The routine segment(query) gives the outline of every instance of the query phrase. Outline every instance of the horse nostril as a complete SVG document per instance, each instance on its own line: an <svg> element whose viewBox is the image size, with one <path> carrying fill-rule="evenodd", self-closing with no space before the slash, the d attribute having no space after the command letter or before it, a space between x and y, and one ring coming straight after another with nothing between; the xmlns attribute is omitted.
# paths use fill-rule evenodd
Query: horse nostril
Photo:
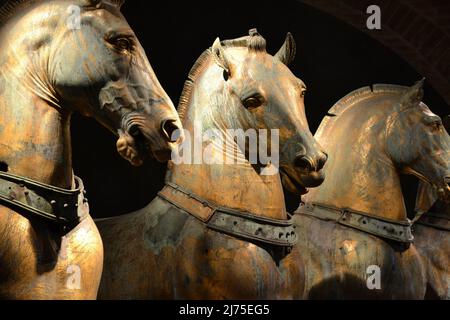
<svg viewBox="0 0 450 320"><path fill-rule="evenodd" d="M163 121L162 126L162 131L166 138L171 142L177 142L180 138L181 134L181 130L180 129L176 124L177 120L170 119L168 120Z"/></svg>
<svg viewBox="0 0 450 320"><path fill-rule="evenodd" d="M317 164L318 162L317 171L320 171L325 165L328 159L328 154L322 151L318 159Z"/></svg>
<svg viewBox="0 0 450 320"><path fill-rule="evenodd" d="M313 166L311 160L305 156L300 156L295 159L295 166L300 169L307 171L312 171Z"/></svg>
<svg viewBox="0 0 450 320"><path fill-rule="evenodd" d="M129 128L128 133L134 138L135 138L141 134L139 133L141 133L138 125L133 125Z"/></svg>
<svg viewBox="0 0 450 320"><path fill-rule="evenodd" d="M9 168L8 164L6 162L0 161L0 171L3 172L8 172Z"/></svg>

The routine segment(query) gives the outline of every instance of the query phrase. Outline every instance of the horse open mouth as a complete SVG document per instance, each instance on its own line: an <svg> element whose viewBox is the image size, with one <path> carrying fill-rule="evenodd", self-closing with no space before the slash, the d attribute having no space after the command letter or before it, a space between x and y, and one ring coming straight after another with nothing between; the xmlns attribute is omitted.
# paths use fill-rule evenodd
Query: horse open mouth
<svg viewBox="0 0 450 320"><path fill-rule="evenodd" d="M128 131L130 136L134 139L134 143L137 153L138 157L143 161L151 154L157 161L161 162L165 162L171 159L172 151L170 147L164 148L152 148L152 145L156 145L151 143L151 139L147 137L138 125L132 125Z"/></svg>
<svg viewBox="0 0 450 320"><path fill-rule="evenodd" d="M145 158L148 153L148 145L145 138L140 130L133 127L128 130L118 130L119 138L117 141L116 145L118 153L125 159L129 161L133 166L138 166L142 165Z"/></svg>
<svg viewBox="0 0 450 320"><path fill-rule="evenodd" d="M145 134L143 130L137 125L132 125L128 131L128 133L132 138L134 142L135 155L135 159L139 163L143 162L146 159L151 155L159 162L165 162L171 159L172 154L172 150L169 145L165 146L155 147L157 144L153 142L150 136Z"/></svg>
<svg viewBox="0 0 450 320"><path fill-rule="evenodd" d="M308 193L309 192L307 188L302 185L301 184L298 180L290 175L287 170L285 170L282 168L280 168L280 172L282 183L285 188L292 193L300 193L300 195L303 195Z"/></svg>
<svg viewBox="0 0 450 320"><path fill-rule="evenodd" d="M137 152L137 153L142 160L146 160L143 158L147 158L149 153L150 153L151 148L150 147L150 141L147 139L138 125L132 125L128 131L129 135L133 138L135 147Z"/></svg>

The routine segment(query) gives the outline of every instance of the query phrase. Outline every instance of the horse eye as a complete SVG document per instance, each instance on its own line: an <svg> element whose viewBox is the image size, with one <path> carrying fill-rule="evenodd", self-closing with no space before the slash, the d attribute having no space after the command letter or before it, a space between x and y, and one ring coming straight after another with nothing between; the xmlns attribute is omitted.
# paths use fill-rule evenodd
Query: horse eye
<svg viewBox="0 0 450 320"><path fill-rule="evenodd" d="M442 123L438 121L434 122L433 122L428 125L435 131L439 131L442 127Z"/></svg>
<svg viewBox="0 0 450 320"><path fill-rule="evenodd" d="M307 90L305 89L304 88L301 92L301 97L304 98L306 94Z"/></svg>
<svg viewBox="0 0 450 320"><path fill-rule="evenodd" d="M262 103L262 99L256 96L255 96L245 99L243 103L246 109L251 110L257 108L261 106L263 102Z"/></svg>
<svg viewBox="0 0 450 320"><path fill-rule="evenodd" d="M229 77L229 75L227 71L225 69L223 72L223 77L225 81L228 81Z"/></svg>
<svg viewBox="0 0 450 320"><path fill-rule="evenodd" d="M130 51L132 47L131 42L129 39L122 37L120 38L118 38L114 39L114 44L118 49L123 50Z"/></svg>
<svg viewBox="0 0 450 320"><path fill-rule="evenodd" d="M442 126L443 125L439 122L435 122L433 125L433 128L436 130L440 130Z"/></svg>

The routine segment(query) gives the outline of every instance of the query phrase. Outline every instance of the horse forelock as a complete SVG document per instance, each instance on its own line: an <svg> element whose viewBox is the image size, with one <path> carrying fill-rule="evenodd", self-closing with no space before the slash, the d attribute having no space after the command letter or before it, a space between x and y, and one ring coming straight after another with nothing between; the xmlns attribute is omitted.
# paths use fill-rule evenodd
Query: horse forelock
<svg viewBox="0 0 450 320"><path fill-rule="evenodd" d="M261 52L265 53L266 51L266 41L263 37L259 35L254 35L256 36L250 36L248 42L248 46L249 50L257 52Z"/></svg>
<svg viewBox="0 0 450 320"><path fill-rule="evenodd" d="M221 43L225 48L242 47L247 48L252 51L259 52L266 52L266 42L265 38L258 34L250 36L246 36L234 39L226 40L221 41Z"/></svg>
<svg viewBox="0 0 450 320"><path fill-rule="evenodd" d="M182 93L180 97L178 107L177 109L181 120L183 120L190 102L192 91L201 72L209 61L211 53L211 48L209 48L203 52L194 64L189 73L188 78L185 82ZM266 53L266 40L261 35L257 34L241 37L234 39L230 39L221 41L221 45L225 48L248 48L250 51Z"/></svg>

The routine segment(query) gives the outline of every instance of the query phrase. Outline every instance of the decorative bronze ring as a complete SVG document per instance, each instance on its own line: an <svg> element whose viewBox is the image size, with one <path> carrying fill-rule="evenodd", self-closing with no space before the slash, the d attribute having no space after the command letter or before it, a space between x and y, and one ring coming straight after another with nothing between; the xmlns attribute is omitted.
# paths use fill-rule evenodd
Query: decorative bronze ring
<svg viewBox="0 0 450 320"><path fill-rule="evenodd" d="M74 228L88 213L88 207L87 200L84 196L85 192L83 183L80 178L75 177L75 181L77 186L75 190L68 190L49 185L27 178L3 172L0 172L0 203L25 215L32 217L37 217L64 227Z"/></svg>
<svg viewBox="0 0 450 320"><path fill-rule="evenodd" d="M339 224L354 228L375 236L403 243L412 243L414 239L411 228L412 224L409 220L403 222L401 221L393 221L371 216L365 213L347 209L341 209L315 203L300 204L301 205L296 213L310 216L327 221L333 221Z"/></svg>
<svg viewBox="0 0 450 320"><path fill-rule="evenodd" d="M427 226L435 228L441 230L446 231L450 231L450 220L447 214L443 214L432 212L425 212L416 223L418 224Z"/></svg>
<svg viewBox="0 0 450 320"><path fill-rule="evenodd" d="M294 223L291 219L287 220L282 220L267 218L244 212L216 205L204 199L198 197L179 186L172 183L167 183L163 190L158 193L159 197L203 222L208 228L240 238L272 245L284 247L290 247L294 246L297 240Z"/></svg>

